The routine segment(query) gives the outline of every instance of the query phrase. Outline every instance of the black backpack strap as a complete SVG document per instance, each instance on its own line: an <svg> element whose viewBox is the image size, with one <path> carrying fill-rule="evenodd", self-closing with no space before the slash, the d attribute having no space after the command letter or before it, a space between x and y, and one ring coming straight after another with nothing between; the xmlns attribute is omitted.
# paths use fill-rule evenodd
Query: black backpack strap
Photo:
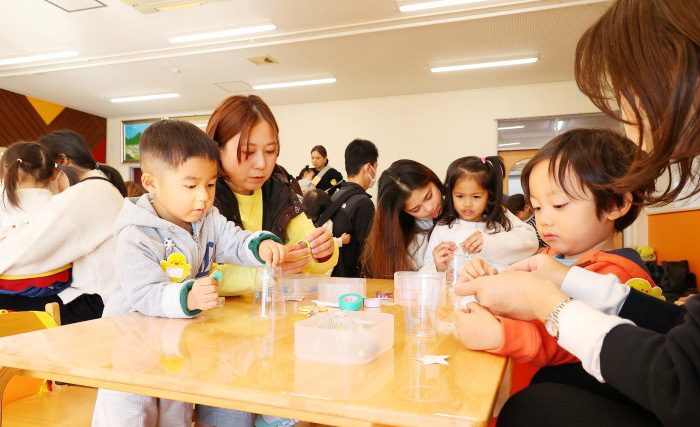
<svg viewBox="0 0 700 427"><path fill-rule="evenodd" d="M337 197L332 203L319 217L316 221L316 223L323 225L341 208L343 204L347 202L352 196L364 193L364 190L356 186L351 186Z"/></svg>

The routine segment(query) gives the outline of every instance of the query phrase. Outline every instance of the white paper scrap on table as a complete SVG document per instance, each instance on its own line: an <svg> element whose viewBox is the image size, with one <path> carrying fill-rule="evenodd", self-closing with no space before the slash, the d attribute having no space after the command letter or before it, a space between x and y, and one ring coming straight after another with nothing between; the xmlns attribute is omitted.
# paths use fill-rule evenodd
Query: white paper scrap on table
<svg viewBox="0 0 700 427"><path fill-rule="evenodd" d="M423 363L426 365L437 364L448 365L448 362L445 360L450 356L448 355L429 355L419 358L414 358L412 359Z"/></svg>

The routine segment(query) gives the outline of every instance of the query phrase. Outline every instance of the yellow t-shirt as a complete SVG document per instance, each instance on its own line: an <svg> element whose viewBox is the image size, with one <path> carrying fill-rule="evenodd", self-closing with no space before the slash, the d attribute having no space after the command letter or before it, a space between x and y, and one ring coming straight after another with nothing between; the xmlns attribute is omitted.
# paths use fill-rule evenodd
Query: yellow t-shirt
<svg viewBox="0 0 700 427"><path fill-rule="evenodd" d="M218 291L223 296L239 294L252 291L255 283L255 268L229 264L223 264L218 267L222 272L222 279ZM257 188L252 195L243 195L234 193L237 200L244 229L251 231L258 231L262 230L263 210L262 190ZM316 228L304 213L298 215L288 223L286 231L287 238L284 243L298 243L306 239ZM322 263L317 262L314 258L301 273L307 274L324 274L336 265L338 260L338 248L334 241L334 252L330 259Z"/></svg>

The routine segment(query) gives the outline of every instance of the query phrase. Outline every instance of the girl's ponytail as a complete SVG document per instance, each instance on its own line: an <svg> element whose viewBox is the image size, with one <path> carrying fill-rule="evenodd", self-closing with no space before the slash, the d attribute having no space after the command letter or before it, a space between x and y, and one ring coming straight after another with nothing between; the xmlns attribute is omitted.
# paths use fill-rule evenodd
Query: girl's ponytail
<svg viewBox="0 0 700 427"><path fill-rule="evenodd" d="M20 169L25 173L33 178L38 183L47 185L54 171L54 164L40 145L34 142L18 142L9 146L2 156L2 171L3 191L10 205L19 209L19 198L17 192L20 181L19 176Z"/></svg>
<svg viewBox="0 0 700 427"><path fill-rule="evenodd" d="M14 207L18 207L19 203L17 192L17 188L19 183L19 175L20 159L16 159L15 161L6 161L7 154L3 154L3 159L3 191L6 198L10 205Z"/></svg>

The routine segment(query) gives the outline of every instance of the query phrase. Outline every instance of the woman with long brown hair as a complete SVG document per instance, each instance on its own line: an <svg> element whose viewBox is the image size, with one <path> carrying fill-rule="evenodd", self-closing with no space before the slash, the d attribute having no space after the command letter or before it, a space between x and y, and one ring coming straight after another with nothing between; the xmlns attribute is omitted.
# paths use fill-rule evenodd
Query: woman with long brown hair
<svg viewBox="0 0 700 427"><path fill-rule="evenodd" d="M385 279L392 278L395 271L419 270L422 266L429 235L433 225L433 219L440 215L442 200L442 183L435 173L427 167L413 160L398 160L382 173L379 182L377 206L372 224L361 259L364 273L367 277ZM437 250L444 250L445 245Z"/></svg>
<svg viewBox="0 0 700 427"><path fill-rule="evenodd" d="M589 376L583 375L574 364L538 373L530 387L511 397L499 416L498 426L622 426L687 426L700 424L700 296L691 298L681 308L632 289L611 276L604 276L575 267L569 268L546 256L538 255L508 268L511 272L460 283L456 289L459 295L475 295L480 304L497 314L524 320L540 319L563 348L578 357ZM700 8L695 0L618 0L579 40L576 55L576 80L581 90L604 112L625 124L628 136L649 152L645 157L640 151L629 174L611 185L620 195L643 188L674 168L678 170L678 186L663 186L660 193L646 196L646 204L669 203L681 194L692 195L700 193L700 175L696 161L700 153ZM471 312L457 313L457 324Z"/></svg>

